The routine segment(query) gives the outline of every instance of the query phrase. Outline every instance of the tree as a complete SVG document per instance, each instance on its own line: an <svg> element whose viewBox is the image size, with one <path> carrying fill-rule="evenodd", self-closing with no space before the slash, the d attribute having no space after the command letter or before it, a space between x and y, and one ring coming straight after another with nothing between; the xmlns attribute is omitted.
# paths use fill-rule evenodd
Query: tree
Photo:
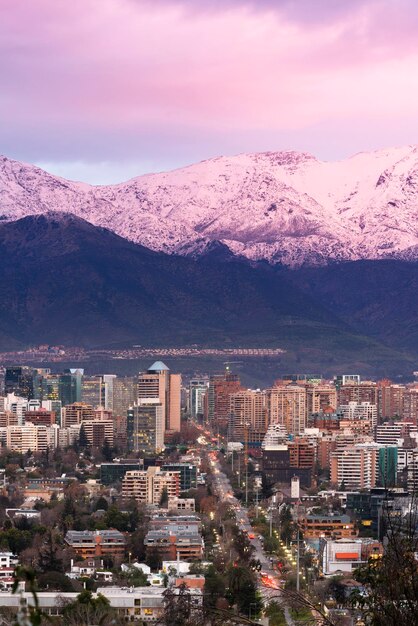
<svg viewBox="0 0 418 626"><path fill-rule="evenodd" d="M355 571L355 579L365 587L365 594L357 591L352 593L351 601L362 608L365 624L372 626L410 626L418 623L418 562L415 556L418 550L418 515L412 502L411 511L404 518L400 517L395 521L389 511L385 511L385 520L387 528L387 543L383 556L379 558L370 558L367 564Z"/></svg>
<svg viewBox="0 0 418 626"><path fill-rule="evenodd" d="M61 559L61 547L59 546L56 534L50 529L44 537L43 544L39 552L38 564L41 570L45 572L64 572L62 557Z"/></svg>
<svg viewBox="0 0 418 626"><path fill-rule="evenodd" d="M102 496L98 498L98 499L95 506L95 510L102 510L107 511L109 506L108 503L108 501Z"/></svg>
<svg viewBox="0 0 418 626"><path fill-rule="evenodd" d="M89 447L90 447L90 443L87 437L87 435L85 429L83 425L81 425L78 441L78 447L80 450L84 450Z"/></svg>
<svg viewBox="0 0 418 626"><path fill-rule="evenodd" d="M228 569L228 580L230 592L232 596L232 601L236 603L241 614L249 616L250 612L254 618L259 613L262 607L262 603L257 591L256 581L253 573L247 567L233 566Z"/></svg>
<svg viewBox="0 0 418 626"><path fill-rule="evenodd" d="M151 569L155 571L161 568L162 562L161 555L157 547L153 546L147 551L146 558L146 563Z"/></svg>
<svg viewBox="0 0 418 626"><path fill-rule="evenodd" d="M113 458L113 449L110 445L107 439L105 437L103 445L101 449L101 452L105 461L110 462L112 462Z"/></svg>
<svg viewBox="0 0 418 626"><path fill-rule="evenodd" d="M168 504L168 494L167 487L164 487L162 490L159 502L159 506L162 508L166 508Z"/></svg>
<svg viewBox="0 0 418 626"><path fill-rule="evenodd" d="M191 626L197 623L196 618L198 617L192 614L199 612L195 608L191 601L191 597L190 592L186 585L183 583L177 588L178 594L172 589L167 589L164 593L164 611L163 616L159 623L163 626ZM200 614L200 618L199 622L202 623L202 618Z"/></svg>
<svg viewBox="0 0 418 626"><path fill-rule="evenodd" d="M224 597L225 593L225 584L222 576L218 573L213 565L210 565L205 572L204 601L205 610L210 612L212 610L217 606L218 599Z"/></svg>
<svg viewBox="0 0 418 626"><path fill-rule="evenodd" d="M93 598L91 591L84 591L79 594L74 602L64 604L62 610L62 623L66 626L79 626L82 624L100 624L101 626L120 625L124 623L123 618L119 618L117 612L110 607L110 603L103 595L99 594L97 598Z"/></svg>

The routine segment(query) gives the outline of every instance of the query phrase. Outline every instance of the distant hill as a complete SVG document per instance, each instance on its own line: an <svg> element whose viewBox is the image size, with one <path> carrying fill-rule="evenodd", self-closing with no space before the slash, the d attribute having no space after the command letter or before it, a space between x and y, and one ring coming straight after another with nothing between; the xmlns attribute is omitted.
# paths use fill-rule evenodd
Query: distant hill
<svg viewBox="0 0 418 626"><path fill-rule="evenodd" d="M230 255L223 246L211 246L206 255L194 259L154 252L72 215L53 212L0 224L0 294L0 350L42 343L104 347L138 344L146 345L267 346L286 348L293 363L313 362L317 364L364 363L412 368L408 358L353 329L332 311L326 302L319 302L313 290L309 295L293 283L290 275L284 276L267 264L254 265Z"/></svg>
<svg viewBox="0 0 418 626"><path fill-rule="evenodd" d="M398 349L404 349L418 357L418 262L410 262L398 260L385 260L371 261L364 260L330 265L326 267L304 268L297 271L279 271L282 277L291 281L304 292L359 332L363 333Z"/></svg>

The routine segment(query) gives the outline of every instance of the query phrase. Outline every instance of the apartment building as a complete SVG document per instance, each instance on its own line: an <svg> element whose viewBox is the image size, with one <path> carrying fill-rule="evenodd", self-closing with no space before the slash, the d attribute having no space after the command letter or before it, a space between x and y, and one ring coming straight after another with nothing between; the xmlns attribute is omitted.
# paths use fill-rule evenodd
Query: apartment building
<svg viewBox="0 0 418 626"><path fill-rule="evenodd" d="M125 538L123 534L116 530L79 531L69 530L65 536L65 541L75 552L79 556L84 559L96 557L110 556L111 557L123 557L125 550Z"/></svg>
<svg viewBox="0 0 418 626"><path fill-rule="evenodd" d="M297 384L284 384L267 389L268 424L279 424L283 426L289 434L298 435L303 433L307 422L307 393L305 387Z"/></svg>
<svg viewBox="0 0 418 626"><path fill-rule="evenodd" d="M180 491L180 472L168 470L164 471L159 467L150 467L146 470L131 470L126 472L122 481L122 497L135 499L140 503L151 505L159 505L163 493L167 494L168 499L179 497Z"/></svg>

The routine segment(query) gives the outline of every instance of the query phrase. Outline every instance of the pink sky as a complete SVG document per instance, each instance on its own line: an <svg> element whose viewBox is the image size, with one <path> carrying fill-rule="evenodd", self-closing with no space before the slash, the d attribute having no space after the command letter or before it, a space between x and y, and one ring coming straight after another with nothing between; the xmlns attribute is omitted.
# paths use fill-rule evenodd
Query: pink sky
<svg viewBox="0 0 418 626"><path fill-rule="evenodd" d="M0 152L11 157L37 163L65 176L95 182L114 182L150 170L159 170L218 155L261 150L299 149L311 152L322 158L339 158L361 150L418 142L418 2L407 0L181 0L1 0L0 13Z"/></svg>

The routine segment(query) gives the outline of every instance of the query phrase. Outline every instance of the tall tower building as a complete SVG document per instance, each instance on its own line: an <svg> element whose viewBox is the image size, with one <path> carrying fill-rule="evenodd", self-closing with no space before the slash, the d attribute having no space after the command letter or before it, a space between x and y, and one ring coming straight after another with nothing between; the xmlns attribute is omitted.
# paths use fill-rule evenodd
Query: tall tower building
<svg viewBox="0 0 418 626"><path fill-rule="evenodd" d="M145 454L158 454L164 449L164 418L162 405L158 398L138 399L138 403L128 409L127 420L127 433L128 451Z"/></svg>
<svg viewBox="0 0 418 626"><path fill-rule="evenodd" d="M257 439L262 440L267 430L267 420L266 397L265 392L258 390L243 390L230 394L229 436L235 441L244 442L245 428L248 428L249 440L252 441L256 432L258 435Z"/></svg>
<svg viewBox="0 0 418 626"><path fill-rule="evenodd" d="M267 390L267 396L269 424L279 424L283 426L289 434L296 435L302 434L305 429L307 418L307 392L305 386L291 384L274 386Z"/></svg>
<svg viewBox="0 0 418 626"><path fill-rule="evenodd" d="M14 366L10 367L6 367L5 374L5 394L13 393L19 397L23 397L29 400L35 397L34 392L34 379L35 373L32 368L25 366Z"/></svg>
<svg viewBox="0 0 418 626"><path fill-rule="evenodd" d="M163 412L164 426L166 431L180 431L181 422L181 374L171 374L169 369L162 361L156 361L146 372L139 374L138 378L137 389L138 401L158 398L161 404Z"/></svg>
<svg viewBox="0 0 418 626"><path fill-rule="evenodd" d="M230 395L241 390L241 384L238 375L233 374L227 369L224 374L217 374L210 376L208 394L208 419L210 424L225 428L225 430L228 425L230 410Z"/></svg>
<svg viewBox="0 0 418 626"><path fill-rule="evenodd" d="M133 377L118 377L113 380L113 416L126 417L129 407L133 406L137 399L137 380Z"/></svg>
<svg viewBox="0 0 418 626"><path fill-rule="evenodd" d="M194 419L203 419L204 413L204 406L205 398L208 392L208 387L209 383L208 379L202 378L200 379L194 379L190 380L189 387L189 408L190 416Z"/></svg>
<svg viewBox="0 0 418 626"><path fill-rule="evenodd" d="M81 401L94 407L104 406L104 385L102 376L83 376L81 386Z"/></svg>

